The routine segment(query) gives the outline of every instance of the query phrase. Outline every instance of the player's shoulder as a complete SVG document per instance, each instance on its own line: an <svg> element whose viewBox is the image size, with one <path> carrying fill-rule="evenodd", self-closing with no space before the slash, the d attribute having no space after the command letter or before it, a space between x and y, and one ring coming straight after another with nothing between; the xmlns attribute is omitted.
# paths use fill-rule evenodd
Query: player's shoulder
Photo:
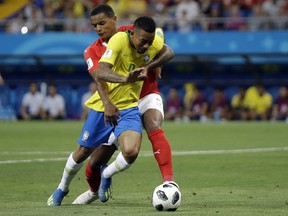
<svg viewBox="0 0 288 216"><path fill-rule="evenodd" d="M156 28L155 35L153 43L153 48L157 49L158 50L162 49L162 48L164 44L164 34L162 29L160 28Z"/></svg>
<svg viewBox="0 0 288 216"><path fill-rule="evenodd" d="M161 38L164 42L164 32L162 28L156 28L155 32L155 36Z"/></svg>
<svg viewBox="0 0 288 216"><path fill-rule="evenodd" d="M123 25L118 27L118 32L123 32L127 30L133 30L133 25L132 24L130 25Z"/></svg>
<svg viewBox="0 0 288 216"><path fill-rule="evenodd" d="M98 39L88 46L85 50L86 51L93 50L97 50L98 48L103 46L103 43L101 39L100 38Z"/></svg>
<svg viewBox="0 0 288 216"><path fill-rule="evenodd" d="M123 32L118 32L112 36L110 40L113 38L127 38L127 31Z"/></svg>
<svg viewBox="0 0 288 216"><path fill-rule="evenodd" d="M128 37L127 32L118 32L112 36L109 41L108 44L111 44L109 45L120 47L126 44L128 40Z"/></svg>

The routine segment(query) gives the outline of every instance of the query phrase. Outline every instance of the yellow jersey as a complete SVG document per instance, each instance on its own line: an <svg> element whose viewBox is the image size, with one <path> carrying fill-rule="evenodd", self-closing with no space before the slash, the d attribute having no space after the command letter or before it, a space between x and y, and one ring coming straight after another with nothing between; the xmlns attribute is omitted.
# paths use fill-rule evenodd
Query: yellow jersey
<svg viewBox="0 0 288 216"><path fill-rule="evenodd" d="M148 64L159 52L162 48L164 44L164 35L162 29L158 28L156 30L154 39L152 44L144 54L139 54L135 49L131 47L129 40L130 34L128 31L124 32L119 32L112 36L109 41L105 52L99 61L109 63L113 65L112 69L114 72L127 77L129 73L136 68L142 67ZM110 100L121 110L131 108L137 106L143 82L144 81L139 81L134 83L111 83L107 82L109 95ZM88 99L85 104L90 108L97 111L104 112L104 107L98 91Z"/></svg>

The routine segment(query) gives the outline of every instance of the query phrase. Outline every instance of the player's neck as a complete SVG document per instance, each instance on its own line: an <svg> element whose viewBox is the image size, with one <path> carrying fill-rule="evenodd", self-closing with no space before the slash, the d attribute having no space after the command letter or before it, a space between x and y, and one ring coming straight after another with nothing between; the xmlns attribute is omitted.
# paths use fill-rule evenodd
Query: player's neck
<svg viewBox="0 0 288 216"><path fill-rule="evenodd" d="M128 37L129 43L132 48L135 49L135 47L132 41L131 36L131 31L127 30L127 32L126 32Z"/></svg>
<svg viewBox="0 0 288 216"><path fill-rule="evenodd" d="M108 38L103 38L102 41L106 43L108 43L108 42L113 35L117 33L117 30L116 27L113 33L114 34L110 34L112 35Z"/></svg>

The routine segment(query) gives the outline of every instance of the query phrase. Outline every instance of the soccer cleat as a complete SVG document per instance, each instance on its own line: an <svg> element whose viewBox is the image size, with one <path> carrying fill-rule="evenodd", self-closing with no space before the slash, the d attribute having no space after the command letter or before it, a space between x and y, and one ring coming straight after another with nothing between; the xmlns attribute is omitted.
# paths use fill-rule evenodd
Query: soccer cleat
<svg viewBox="0 0 288 216"><path fill-rule="evenodd" d="M81 205L89 204L93 202L99 198L98 195L98 193L93 192L89 190L85 192L78 196L72 203L73 204L83 204Z"/></svg>
<svg viewBox="0 0 288 216"><path fill-rule="evenodd" d="M101 202L107 202L112 195L111 186L112 182L112 178L105 178L103 175L103 170L108 166L106 165L101 167L101 182L98 192L99 200L100 198Z"/></svg>
<svg viewBox="0 0 288 216"><path fill-rule="evenodd" d="M50 206L60 206L63 199L69 192L70 191L64 192L60 189L58 187L58 189L54 191L52 195L51 195L47 201L47 205Z"/></svg>

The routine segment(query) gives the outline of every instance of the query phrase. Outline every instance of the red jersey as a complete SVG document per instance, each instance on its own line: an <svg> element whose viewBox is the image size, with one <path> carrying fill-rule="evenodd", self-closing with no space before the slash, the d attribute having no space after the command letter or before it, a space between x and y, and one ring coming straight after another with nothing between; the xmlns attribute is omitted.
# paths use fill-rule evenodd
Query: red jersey
<svg viewBox="0 0 288 216"><path fill-rule="evenodd" d="M98 63L105 51L107 46L107 43L105 42L100 38L97 40L84 50L84 58L86 62L88 67L88 71L90 72L98 67ZM149 71L148 74L147 79L144 81L140 95L140 98L152 93L161 94L159 93L158 84L155 75L155 71ZM133 29L133 25L126 25L118 27L118 31L122 31L131 30Z"/></svg>

